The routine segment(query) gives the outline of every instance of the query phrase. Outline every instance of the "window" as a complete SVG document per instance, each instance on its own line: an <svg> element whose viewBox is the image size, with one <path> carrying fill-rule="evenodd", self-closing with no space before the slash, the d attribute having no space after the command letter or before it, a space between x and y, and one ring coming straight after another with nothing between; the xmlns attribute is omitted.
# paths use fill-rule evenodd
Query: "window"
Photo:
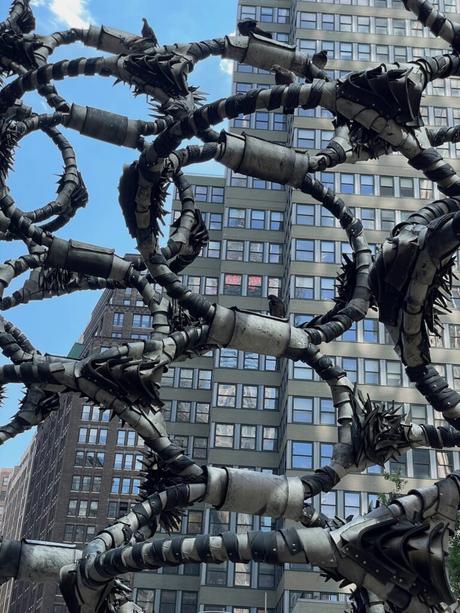
<svg viewBox="0 0 460 613"><path fill-rule="evenodd" d="M206 202L208 197L208 187L206 186L196 185L195 188L195 200L199 202Z"/></svg>
<svg viewBox="0 0 460 613"><path fill-rule="evenodd" d="M256 447L256 426L241 425L240 444L240 448L243 449L254 450Z"/></svg>
<svg viewBox="0 0 460 613"><path fill-rule="evenodd" d="M354 192L354 175L352 174L340 173L340 191L345 194L353 194Z"/></svg>
<svg viewBox="0 0 460 613"><path fill-rule="evenodd" d="M360 16L358 16L357 21L357 26L358 32L369 33L370 31L370 17Z"/></svg>
<svg viewBox="0 0 460 613"><path fill-rule="evenodd" d="M198 593L189 591L182 591L182 598L181 609L180 609L182 613L195 613L198 609Z"/></svg>
<svg viewBox="0 0 460 613"><path fill-rule="evenodd" d="M387 45L381 45L377 44L376 47L375 58L376 60L389 61L389 46Z"/></svg>
<svg viewBox="0 0 460 613"><path fill-rule="evenodd" d="M427 409L426 405L416 404L410 404L410 417L412 422L419 424L427 424Z"/></svg>
<svg viewBox="0 0 460 613"><path fill-rule="evenodd" d="M237 350L233 349L221 349L219 356L219 367L224 368L238 368L238 354Z"/></svg>
<svg viewBox="0 0 460 613"><path fill-rule="evenodd" d="M292 397L292 421L296 423L313 423L313 398L309 397Z"/></svg>
<svg viewBox="0 0 460 613"><path fill-rule="evenodd" d="M115 312L113 315L113 325L116 326L123 326L124 320L124 313L119 312Z"/></svg>
<svg viewBox="0 0 460 613"><path fill-rule="evenodd" d="M200 369L198 372L198 386L197 386L199 390L211 390L212 372L213 371Z"/></svg>
<svg viewBox="0 0 460 613"><path fill-rule="evenodd" d="M219 383L217 387L217 406L227 408L236 406L236 384L231 384Z"/></svg>
<svg viewBox="0 0 460 613"><path fill-rule="evenodd" d="M228 213L228 226L230 227L245 228L245 216L246 212L244 209L234 208L229 208Z"/></svg>
<svg viewBox="0 0 460 613"><path fill-rule="evenodd" d="M331 464L334 446L332 443L320 443L320 466L322 467L327 466Z"/></svg>
<svg viewBox="0 0 460 613"><path fill-rule="evenodd" d="M394 46L394 58L395 62L400 62L400 61L404 62L407 61L407 47L398 46Z"/></svg>
<svg viewBox="0 0 460 613"><path fill-rule="evenodd" d="M242 385L242 409L257 409L257 401L258 389L256 385ZM234 388L237 386L233 386Z"/></svg>
<svg viewBox="0 0 460 613"><path fill-rule="evenodd" d="M212 203L221 204L224 202L224 188L222 187L212 186L211 189L211 201Z"/></svg>
<svg viewBox="0 0 460 613"><path fill-rule="evenodd" d="M220 241L209 241L206 253L208 258L215 258L219 259L220 257L221 249L221 245Z"/></svg>
<svg viewBox="0 0 460 613"><path fill-rule="evenodd" d="M458 365L454 365L452 366L453 372L453 387L457 390L460 386L460 366Z"/></svg>
<svg viewBox="0 0 460 613"><path fill-rule="evenodd" d="M360 60L365 60L367 61L371 59L371 48L370 44L364 43L358 43L357 48L357 58Z"/></svg>
<svg viewBox="0 0 460 613"><path fill-rule="evenodd" d="M249 261L254 262L263 262L264 243L260 242L252 242L252 240L249 244Z"/></svg>
<svg viewBox="0 0 460 613"><path fill-rule="evenodd" d="M320 501L320 509L322 513L329 517L334 517L337 513L337 494L334 490L329 492L324 492L319 496L321 496Z"/></svg>
<svg viewBox="0 0 460 613"><path fill-rule="evenodd" d="M352 383L356 383L358 379L358 367L356 358L348 358L344 357L342 360L342 367L346 372L348 378Z"/></svg>
<svg viewBox="0 0 460 613"><path fill-rule="evenodd" d="M360 187L360 195L374 195L374 176L370 175L359 175Z"/></svg>
<svg viewBox="0 0 460 613"><path fill-rule="evenodd" d="M327 13L323 13L321 17L322 17L322 30L325 31L333 31L334 29L334 15L332 14Z"/></svg>
<svg viewBox="0 0 460 613"><path fill-rule="evenodd" d="M460 325L458 324L449 324L448 329L449 331L450 347L454 349L460 349Z"/></svg>
<svg viewBox="0 0 460 613"><path fill-rule="evenodd" d="M265 111L259 111L255 112L255 129L260 129L265 130L269 129L269 113Z"/></svg>
<svg viewBox="0 0 460 613"><path fill-rule="evenodd" d="M292 441L292 468L305 469L311 469L313 465L313 444L309 442L302 442Z"/></svg>
<svg viewBox="0 0 460 613"><path fill-rule="evenodd" d="M390 176L381 176L380 179L380 195L385 196L393 196L395 195L394 188L394 178Z"/></svg>
<svg viewBox="0 0 460 613"><path fill-rule="evenodd" d="M268 294L272 294L276 296L280 296L281 284L281 279L278 277L273 277L269 276L268 279L268 285L267 292Z"/></svg>
<svg viewBox="0 0 460 613"><path fill-rule="evenodd" d="M380 385L380 376L379 361L371 359L364 359L364 384Z"/></svg>
<svg viewBox="0 0 460 613"><path fill-rule="evenodd" d="M264 386L264 399L263 410L278 410L279 391L279 387Z"/></svg>
<svg viewBox="0 0 460 613"><path fill-rule="evenodd" d="M376 213L375 209L367 208L362 208L360 211L361 219L364 229L376 230L376 226L375 221Z"/></svg>
<svg viewBox="0 0 460 613"><path fill-rule="evenodd" d="M313 226L315 222L315 209L314 205L310 204L296 204L296 214L295 223L301 225Z"/></svg>
<svg viewBox="0 0 460 613"><path fill-rule="evenodd" d="M296 239L294 245L295 243L295 260L299 261L303 261L314 262L314 240Z"/></svg>
<svg viewBox="0 0 460 613"><path fill-rule="evenodd" d="M162 613L175 613L176 607L176 603L177 591L173 590L166 590L162 589L160 593L160 609Z"/></svg>
<svg viewBox="0 0 460 613"><path fill-rule="evenodd" d="M322 263L335 263L335 241L330 241L320 240L320 258Z"/></svg>
<svg viewBox="0 0 460 613"><path fill-rule="evenodd" d="M243 261L244 251L244 241L236 241L228 240L226 243L226 259L234 261Z"/></svg>
<svg viewBox="0 0 460 613"><path fill-rule="evenodd" d="M256 19L256 7L254 6L250 6L242 5L241 8L240 17L242 20L245 19Z"/></svg>
<svg viewBox="0 0 460 613"><path fill-rule="evenodd" d="M381 209L381 230L391 231L396 223L395 211L390 209Z"/></svg>
<svg viewBox="0 0 460 613"><path fill-rule="evenodd" d="M217 295L218 291L218 278L214 277L205 277L205 281L204 292L205 295Z"/></svg>
<svg viewBox="0 0 460 613"><path fill-rule="evenodd" d="M434 121L434 125L437 126L445 126L448 120L447 115L447 108L443 107L434 107L433 109Z"/></svg>
<svg viewBox="0 0 460 613"><path fill-rule="evenodd" d="M206 582L208 585L221 586L226 586L227 582L227 562L219 564L206 564ZM215 610L213 606L212 610Z"/></svg>
<svg viewBox="0 0 460 613"><path fill-rule="evenodd" d="M352 54L352 43L343 42L339 42L339 55L340 59L345 60L351 60L353 59Z"/></svg>
<svg viewBox="0 0 460 613"><path fill-rule="evenodd" d="M258 566L258 589L273 589L275 586L275 567L269 564L259 563ZM260 608L260 612L264 611Z"/></svg>
<svg viewBox="0 0 460 613"><path fill-rule="evenodd" d="M279 211L270 211L269 218L269 229L273 231L282 231L284 228L284 213Z"/></svg>
<svg viewBox="0 0 460 613"><path fill-rule="evenodd" d="M201 279L199 276L195 276L189 275L187 279L187 283L188 287L191 291L195 293L199 293L200 291L200 283ZM134 326L134 322L133 320L133 324Z"/></svg>
<svg viewBox="0 0 460 613"><path fill-rule="evenodd" d="M414 182L413 178L401 177L400 180L400 196L403 197L413 197L415 196L414 189Z"/></svg>
<svg viewBox="0 0 460 613"><path fill-rule="evenodd" d="M234 445L234 424L218 424L217 422L215 432L215 447L232 448Z"/></svg>
<svg viewBox="0 0 460 613"><path fill-rule="evenodd" d="M334 227L336 222L335 218L326 208L322 207L320 207L320 226L323 227Z"/></svg>
<svg viewBox="0 0 460 613"><path fill-rule="evenodd" d="M407 453L402 454L397 460L395 459L390 460L389 465L391 474L395 474L401 476L407 476Z"/></svg>
<svg viewBox="0 0 460 613"><path fill-rule="evenodd" d="M386 360L386 367L387 385L390 386L401 387L403 383L402 379L401 368L401 363L397 361L390 360Z"/></svg>
<svg viewBox="0 0 460 613"><path fill-rule="evenodd" d="M153 613L154 607L155 590L143 589L138 588L136 591L137 596L136 597L136 603L144 610L149 613Z"/></svg>
<svg viewBox="0 0 460 613"><path fill-rule="evenodd" d="M308 29L317 30L317 14L312 12L308 12L300 11L299 14L299 27L303 29Z"/></svg>
<svg viewBox="0 0 460 613"><path fill-rule="evenodd" d="M262 434L262 450L267 451L274 451L277 449L278 433L278 428L274 427L264 426Z"/></svg>
<svg viewBox="0 0 460 613"><path fill-rule="evenodd" d="M283 251L283 245L280 243L269 243L269 247L268 260L269 263L282 263Z"/></svg>
<svg viewBox="0 0 460 613"><path fill-rule="evenodd" d="M265 210L259 210L253 209L250 213L250 229L264 229L265 225Z"/></svg>
<svg viewBox="0 0 460 613"><path fill-rule="evenodd" d="M194 373L193 369L188 369L182 368L180 369L179 370L179 387L184 388L189 388L187 389L193 388L193 373Z"/></svg>
<svg viewBox="0 0 460 613"><path fill-rule="evenodd" d="M260 21L263 22L273 22L273 17L274 9L271 7L266 7L262 6L261 8L260 6Z"/></svg>
<svg viewBox="0 0 460 613"><path fill-rule="evenodd" d="M234 585L238 587L250 587L251 574L250 569L251 568L249 564L235 563L234 580Z"/></svg>
<svg viewBox="0 0 460 613"><path fill-rule="evenodd" d="M345 331L337 340L347 342L356 342L357 340L357 322L353 322L350 328Z"/></svg>
<svg viewBox="0 0 460 613"><path fill-rule="evenodd" d="M192 456L197 459L206 459L207 457L208 441L208 437L198 437L193 437L193 441Z"/></svg>
<svg viewBox="0 0 460 613"><path fill-rule="evenodd" d="M278 8L277 10L276 8L277 16L277 23L289 23L290 17L290 9L288 8Z"/></svg>
<svg viewBox="0 0 460 613"><path fill-rule="evenodd" d="M147 328L151 327L151 316L146 314L140 314L134 313L133 316L132 323L133 327L138 327Z"/></svg>
<svg viewBox="0 0 460 613"><path fill-rule="evenodd" d="M330 300L334 299L335 293L335 278L325 278L321 277L320 280L320 300Z"/></svg>
<svg viewBox="0 0 460 613"><path fill-rule="evenodd" d="M438 473L438 478L445 478L449 476L454 470L454 460L452 451L436 451L436 462Z"/></svg>
<svg viewBox="0 0 460 613"><path fill-rule="evenodd" d="M403 19L399 19L393 18L392 22L393 24L393 34L396 35L401 36L405 36L406 34L405 20Z"/></svg>
<svg viewBox="0 0 460 613"><path fill-rule="evenodd" d="M298 299L307 299L312 300L314 297L314 281L313 277L295 276L294 297Z"/></svg>
<svg viewBox="0 0 460 613"><path fill-rule="evenodd" d="M430 454L429 450L425 449L412 449L413 465L413 470L414 478L431 478L430 465Z"/></svg>
<svg viewBox="0 0 460 613"><path fill-rule="evenodd" d="M229 295L241 295L242 291L242 275L228 274L224 274L224 294Z"/></svg>
<svg viewBox="0 0 460 613"><path fill-rule="evenodd" d="M191 412L191 401L177 401L177 412L176 417L178 422L190 422Z"/></svg>
<svg viewBox="0 0 460 613"><path fill-rule="evenodd" d="M296 147L306 149L315 149L315 131L311 129L297 129L296 134Z"/></svg>
<svg viewBox="0 0 460 613"><path fill-rule="evenodd" d="M259 354L250 352L244 352L243 355L243 368L245 369L258 370L259 368Z"/></svg>
<svg viewBox="0 0 460 613"><path fill-rule="evenodd" d="M346 518L352 516L359 515L361 511L361 497L360 493L356 492L344 492L344 513Z"/></svg>
<svg viewBox="0 0 460 613"><path fill-rule="evenodd" d="M383 17L375 17L375 33L378 34L382 34L387 35L388 33L388 19Z"/></svg>
<svg viewBox="0 0 460 613"><path fill-rule="evenodd" d="M374 344L379 342L379 333L378 335L379 328L379 324L378 320L374 319L369 319L365 318L363 322L363 338L364 342L368 342Z"/></svg>
<svg viewBox="0 0 460 613"><path fill-rule="evenodd" d="M263 279L262 276L256 275L248 275L247 288L247 296L254 297L262 297L262 283Z"/></svg>
<svg viewBox="0 0 460 613"><path fill-rule="evenodd" d="M420 191L420 198L425 199L431 199L433 196L433 187L432 182L428 179L421 178L419 179Z"/></svg>
<svg viewBox="0 0 460 613"><path fill-rule="evenodd" d="M339 30L342 32L351 32L352 30L352 16L350 15L339 15Z"/></svg>
<svg viewBox="0 0 460 613"><path fill-rule="evenodd" d="M195 421L198 423L208 423L209 421L209 413L210 407L209 403L200 402L196 402L196 414Z"/></svg>
<svg viewBox="0 0 460 613"><path fill-rule="evenodd" d="M222 214L218 213L210 213L208 217L208 226L209 230L221 230L222 228Z"/></svg>
<svg viewBox="0 0 460 613"><path fill-rule="evenodd" d="M336 423L336 413L335 408L331 399L326 399L322 398L320 401L320 424L333 425Z"/></svg>

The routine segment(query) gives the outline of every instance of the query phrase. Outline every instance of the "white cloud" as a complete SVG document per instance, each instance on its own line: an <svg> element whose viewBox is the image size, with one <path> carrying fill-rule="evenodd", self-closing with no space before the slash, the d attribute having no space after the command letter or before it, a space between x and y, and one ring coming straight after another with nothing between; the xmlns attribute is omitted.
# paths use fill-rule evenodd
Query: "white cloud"
<svg viewBox="0 0 460 613"><path fill-rule="evenodd" d="M221 59L219 65L219 69L224 73L231 76L233 75L234 67L234 61L229 59ZM229 32L228 36L235 36L236 32L234 31L230 33Z"/></svg>
<svg viewBox="0 0 460 613"><path fill-rule="evenodd" d="M89 26L92 20L88 6L88 0L32 0L31 4L37 6L46 6L57 20L69 27L84 28Z"/></svg>
<svg viewBox="0 0 460 613"><path fill-rule="evenodd" d="M234 65L234 64L233 60L227 59L221 59L219 63L219 67L222 72L228 75L233 75Z"/></svg>

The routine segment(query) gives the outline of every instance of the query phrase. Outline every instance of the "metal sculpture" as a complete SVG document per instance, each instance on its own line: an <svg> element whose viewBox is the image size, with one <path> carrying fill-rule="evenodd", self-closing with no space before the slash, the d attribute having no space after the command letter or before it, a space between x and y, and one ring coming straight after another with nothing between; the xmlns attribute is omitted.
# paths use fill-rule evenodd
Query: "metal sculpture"
<svg viewBox="0 0 460 613"><path fill-rule="evenodd" d="M264 561L271 564L313 561L330 577L355 584L354 601L357 611L431 611L454 601L444 567L448 544L460 503L460 474L456 474L348 521L331 520L315 510L310 501L317 493L330 491L347 473L385 462L408 449L423 446L439 449L460 446L460 397L431 365L427 331L436 331L450 285L453 257L460 243L460 178L435 148L444 142L460 140L460 126L432 130L423 126L419 105L428 82L460 75L460 25L445 18L425 0L406 0L405 7L453 48L442 56L374 67L333 82L324 72L327 56L320 52L311 59L271 37L251 20L239 23L240 35L187 44L161 45L146 19L140 36L105 27L74 28L47 36L37 35L28 0L14 0L8 17L0 26L0 68L9 81L0 90L0 239L23 242L27 253L0 266L0 307L5 311L19 304L81 290L131 287L138 291L153 317L151 340L121 344L78 360L41 354L12 322L0 319L0 347L12 364L0 366L0 384L23 383L28 391L13 421L0 428L0 443L41 422L59 407L59 394L75 391L116 414L138 432L148 448L141 499L127 514L99 534L80 551L71 546L25 541L3 541L0 548L1 576L58 582L70 612L140 612L119 577L126 572L191 562ZM214 304L183 286L177 274L197 258L209 235L182 169L212 159L242 174L285 184L312 196L339 220L354 253L344 264L333 309L299 328L289 325L283 302L270 295L270 316ZM242 470L196 465L167 435L160 396L162 373L172 361L205 352L211 347L229 347L305 362L328 384L337 413L338 439L331 464L301 477L274 476ZM446 197L423 207L394 229L376 257L372 258L360 222L341 198L315 178L314 173L341 164L377 158L396 151L435 184ZM332 341L365 316L370 306L376 306L412 382L451 425L447 428L406 423L392 406L364 399L333 360L321 352L321 345ZM140 256L133 261L118 256L112 249L59 238L55 234L89 199L71 145L58 129L59 125L79 131L83 135L140 151L139 160L124 169L119 186L120 202L128 230L136 240ZM312 108L321 105L334 115L335 135L319 153L300 152L245 134L217 133L211 128L222 121L260 110ZM14 151L20 140L35 130L43 130L60 150L65 165L55 200L32 212L19 209L6 186ZM228 510L294 520L301 526L274 531L151 540L160 522L170 528L180 521L180 509L199 501ZM82 75L112 77L157 101L159 117L153 121L138 120L65 101L53 82ZM212 54L275 72L277 84L199 106L203 99L186 79L196 64ZM167 186L174 182L183 206L166 247L160 248L158 238ZM55 48L78 41L106 52L105 56L48 62ZM39 115L20 101L24 93L34 90L44 97L53 112ZM30 273L22 288L4 296L12 279ZM180 147L183 140L196 136L205 144ZM155 282L164 289L163 297L155 289Z"/></svg>

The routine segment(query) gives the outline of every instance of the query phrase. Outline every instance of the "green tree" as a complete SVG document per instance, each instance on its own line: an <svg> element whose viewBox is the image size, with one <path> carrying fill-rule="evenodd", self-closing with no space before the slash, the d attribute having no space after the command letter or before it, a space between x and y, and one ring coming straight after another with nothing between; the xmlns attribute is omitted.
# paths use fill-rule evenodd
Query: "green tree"
<svg viewBox="0 0 460 613"><path fill-rule="evenodd" d="M404 493L403 490L406 484L407 484L407 480L403 479L399 470L397 473L393 474L386 472L384 474L384 479L389 482L393 484L393 491L388 493L383 493L379 494L378 498L382 504L387 505L391 503L391 500L400 496Z"/></svg>
<svg viewBox="0 0 460 613"><path fill-rule="evenodd" d="M460 598L460 515L457 515L456 527L454 535L451 540L447 563L450 584L453 591L457 598Z"/></svg>

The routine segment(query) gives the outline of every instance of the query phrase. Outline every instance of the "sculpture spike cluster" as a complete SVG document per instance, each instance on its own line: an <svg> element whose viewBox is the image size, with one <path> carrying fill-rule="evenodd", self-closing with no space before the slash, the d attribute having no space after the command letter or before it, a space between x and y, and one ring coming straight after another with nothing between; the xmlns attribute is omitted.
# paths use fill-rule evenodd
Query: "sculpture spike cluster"
<svg viewBox="0 0 460 613"><path fill-rule="evenodd" d="M4 81L0 89L0 240L24 242L24 255L0 265L0 305L3 312L20 304L82 290L131 287L138 291L153 317L153 332L149 341L125 343L79 359L42 355L13 323L0 318L0 349L11 363L0 367L0 384L21 383L27 390L13 421L0 428L0 444L45 420L51 411L59 411L59 395L72 391L90 399L136 430L148 448L144 463L141 498L126 515L107 527L80 551L38 543L3 541L0 547L0 575L58 581L70 613L129 613L140 611L119 577L127 572L192 562L250 561L316 563L329 578L356 585L353 600L356 611L434 612L453 601L445 570L446 549L460 505L460 475L455 473L431 487L413 492L350 520L329 519L314 509L310 501L317 493L330 491L347 473L385 462L411 448L426 446L438 449L460 446L460 397L432 366L427 333L439 329L439 313L448 306L453 260L460 242L460 178L435 148L460 139L460 126L425 129L419 107L428 82L460 75L460 25L444 17L425 0L405 0L405 7L453 48L442 56L374 67L333 82L325 74L326 54L308 57L273 39L252 20L240 23L238 35L185 44L161 45L145 18L141 36L105 27L75 28L45 36L34 33L35 22L28 0L14 0L8 17L0 25L0 71ZM188 166L213 159L242 174L285 184L312 196L339 220L353 250L339 276L334 308L298 328L288 324L283 303L271 295L270 316L223 307L188 289L177 275L196 259L209 237L184 170ZM171 361L223 346L301 361L311 366L328 385L337 411L338 439L331 464L299 478L196 465L169 437L161 410L161 377ZM393 152L402 153L409 165L434 182L445 197L419 209L393 230L376 257L372 258L361 224L345 202L316 178L315 173L342 164L378 158ZM427 401L451 424L448 428L407 423L394 406L366 400L321 348L365 317L370 307L377 308L410 378ZM140 151L138 160L122 171L118 195L128 231L136 240L140 257L125 259L106 247L62 239L54 234L87 204L88 194L71 145L59 130L59 126L79 131L82 135ZM335 134L323 151L302 153L252 136L213 131L221 121L260 110L315 108L320 105L333 113ZM64 165L55 200L34 211L23 211L16 205L7 184L17 144L36 129L45 132L61 152ZM160 524L172 529L179 523L182 509L201 501L222 509L294 520L298 525L275 531L150 541ZM147 96L156 115L150 122L71 103L60 96L54 83L65 78L96 75L112 78ZM204 104L203 95L187 83L195 64L215 55L275 72L276 85ZM167 188L175 184L182 206L166 247L160 247L159 238ZM77 41L105 52L104 56L49 62L54 49ZM51 106L49 114L39 114L22 103L23 94L36 90ZM24 273L29 275L23 286L11 295L4 295L11 282ZM197 136L204 144L181 146L184 140Z"/></svg>

